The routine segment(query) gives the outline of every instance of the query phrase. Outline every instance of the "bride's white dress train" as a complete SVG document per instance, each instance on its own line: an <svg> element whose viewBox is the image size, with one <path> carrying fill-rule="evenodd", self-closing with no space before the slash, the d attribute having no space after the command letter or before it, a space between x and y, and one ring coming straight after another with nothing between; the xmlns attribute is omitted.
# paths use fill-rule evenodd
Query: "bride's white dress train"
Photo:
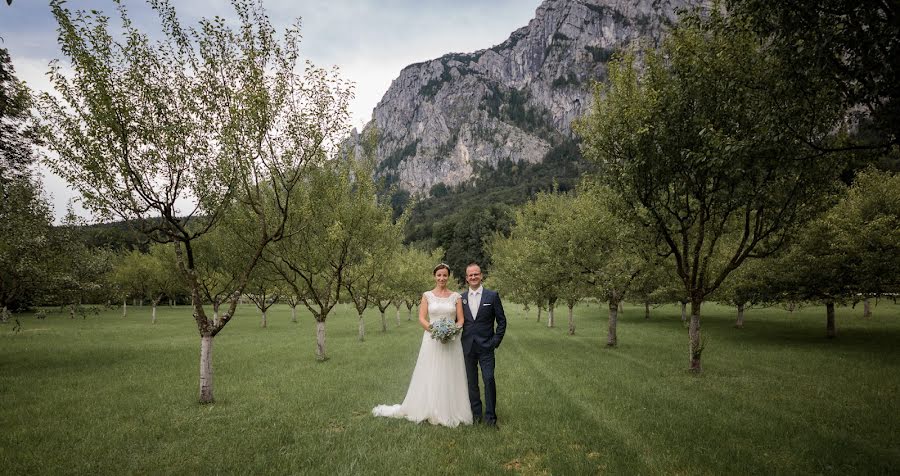
<svg viewBox="0 0 900 476"><path fill-rule="evenodd" d="M459 335L449 342L443 343L432 338L429 332L424 332L421 346L405 399L398 405L378 405L372 411L373 415L386 417L403 418L416 422L428 421L430 423L453 427L463 424L471 424L473 420L468 394L467 380L461 342ZM452 292L449 297L439 298L429 291L424 294L428 304L429 323L441 319L456 321L456 303L460 295Z"/></svg>

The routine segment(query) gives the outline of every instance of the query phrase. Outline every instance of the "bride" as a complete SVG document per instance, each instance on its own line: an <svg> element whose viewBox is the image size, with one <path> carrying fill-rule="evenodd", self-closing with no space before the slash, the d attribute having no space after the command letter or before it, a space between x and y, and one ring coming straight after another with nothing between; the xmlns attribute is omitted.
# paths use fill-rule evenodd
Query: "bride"
<svg viewBox="0 0 900 476"><path fill-rule="evenodd" d="M419 322L425 331L417 360L405 398L400 405L378 405L372 411L373 415L407 419L418 423L422 421L452 427L462 424L472 424L473 418L468 396L467 381L461 342L458 335L445 343L431 337L431 323L441 320L453 321L460 329L463 324L463 312L459 294L448 289L449 267L441 262L433 271L436 287L424 293L419 312Z"/></svg>

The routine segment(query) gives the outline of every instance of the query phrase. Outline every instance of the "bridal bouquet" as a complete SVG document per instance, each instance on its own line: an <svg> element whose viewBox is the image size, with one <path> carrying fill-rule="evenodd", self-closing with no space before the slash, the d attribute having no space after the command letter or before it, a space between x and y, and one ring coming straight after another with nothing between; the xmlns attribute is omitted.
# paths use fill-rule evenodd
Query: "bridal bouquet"
<svg viewBox="0 0 900 476"><path fill-rule="evenodd" d="M456 326L455 322L448 320L443 320L443 319L431 324L431 335L433 339L439 340L444 343L453 339L458 334L461 332L462 328Z"/></svg>

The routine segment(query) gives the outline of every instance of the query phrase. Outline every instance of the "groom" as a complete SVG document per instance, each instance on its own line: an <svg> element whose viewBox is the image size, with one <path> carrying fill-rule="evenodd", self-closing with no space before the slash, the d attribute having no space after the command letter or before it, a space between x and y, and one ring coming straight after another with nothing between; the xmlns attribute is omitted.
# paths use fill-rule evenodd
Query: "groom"
<svg viewBox="0 0 900 476"><path fill-rule="evenodd" d="M487 425L496 426L496 388L494 376L495 361L494 350L500 345L506 329L506 319L500 298L497 292L483 288L481 284L482 278L480 266L476 263L470 263L466 269L467 291L462 294L464 321L462 336L462 343L467 375L470 404L475 422L484 421ZM485 408L483 413L478 382L478 370L480 366L485 389Z"/></svg>

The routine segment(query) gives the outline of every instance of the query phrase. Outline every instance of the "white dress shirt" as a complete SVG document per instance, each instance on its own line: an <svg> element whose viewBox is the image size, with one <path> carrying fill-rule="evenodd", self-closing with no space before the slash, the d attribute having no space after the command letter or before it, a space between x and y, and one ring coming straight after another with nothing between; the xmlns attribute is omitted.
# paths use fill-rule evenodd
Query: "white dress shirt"
<svg viewBox="0 0 900 476"><path fill-rule="evenodd" d="M483 286L479 286L476 290L469 289L468 296L468 304L470 312L474 321L475 320L480 306L483 292Z"/></svg>

